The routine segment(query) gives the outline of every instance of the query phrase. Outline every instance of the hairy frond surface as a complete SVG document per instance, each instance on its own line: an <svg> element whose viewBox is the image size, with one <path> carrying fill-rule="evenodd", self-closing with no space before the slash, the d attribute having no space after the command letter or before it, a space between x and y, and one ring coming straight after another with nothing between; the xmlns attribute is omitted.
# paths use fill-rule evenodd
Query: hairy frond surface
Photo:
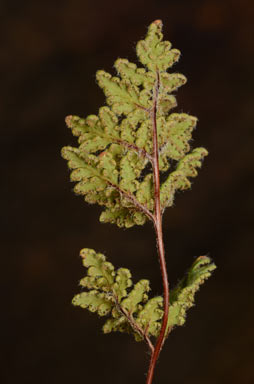
<svg viewBox="0 0 254 384"><path fill-rule="evenodd" d="M80 280L80 285L87 290L76 295L73 299L73 304L87 309L92 312L96 312L100 316L109 316L103 327L103 333L109 333L113 331L132 333L137 341L143 340L146 336L151 337L151 336L158 337L160 331L163 314L163 298L160 296L149 298L150 284L148 280L144 279L133 285L130 271L125 268L115 269L113 265L107 261L104 255L93 250L85 248L80 253L82 258L84 267L87 268L87 274L84 278ZM202 283L210 276L212 271L216 268L209 258L205 256L197 258L185 276L171 292L171 297L169 309L168 328L167 333L175 326L184 324L187 310L194 305L194 296Z"/></svg>
<svg viewBox="0 0 254 384"><path fill-rule="evenodd" d="M178 50L171 47L171 42L163 41L162 28L162 23L157 20L150 25L146 38L138 42L136 50L140 65L133 64L126 59L117 59L115 63L116 75L114 76L102 70L97 71L96 78L106 97L106 106L101 107L97 115L90 115L85 118L81 118L77 116L67 116L66 121L67 125L78 138L78 147L67 146L63 148L62 155L68 162L71 173L70 180L76 183L74 190L76 194L82 195L88 203L97 203L105 208L100 217L101 222L115 223L120 227L130 227L136 224L141 225L154 214L154 186L152 169L147 165L153 161L152 111L155 101L155 92L159 93L156 102L156 118L158 142L160 172L170 172L166 180L161 183L161 203L163 209L172 205L176 191L190 188L190 178L195 177L203 159L208 154L204 148L197 148L191 151L189 143L197 121L196 117L183 113L172 113L172 109L176 106L175 91L186 82L185 76L179 73L168 71L181 56ZM170 169L171 160L176 161L177 167Z"/></svg>

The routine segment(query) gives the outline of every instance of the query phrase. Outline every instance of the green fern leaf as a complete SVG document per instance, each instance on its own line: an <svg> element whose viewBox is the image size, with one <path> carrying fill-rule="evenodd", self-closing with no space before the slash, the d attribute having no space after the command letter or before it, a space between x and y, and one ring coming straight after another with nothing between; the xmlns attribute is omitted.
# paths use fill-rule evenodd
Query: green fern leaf
<svg viewBox="0 0 254 384"><path fill-rule="evenodd" d="M119 301L120 301L125 297L127 296L127 289L131 287L132 285L131 274L129 270L125 268L121 268L119 269L118 269L116 274L115 281L114 286L113 284L113 289Z"/></svg>
<svg viewBox="0 0 254 384"><path fill-rule="evenodd" d="M190 188L191 184L188 178L191 177L196 177L197 173L196 168L201 167L201 160L209 153L203 148L195 148L191 153L187 155L179 162L175 171L171 172L165 182L162 184L160 192L161 205L164 210L168 206L172 206L174 199L174 197L176 190L182 190Z"/></svg>
<svg viewBox="0 0 254 384"><path fill-rule="evenodd" d="M161 320L163 316L163 298L161 297L155 297L151 299L150 299L144 306L142 310L138 313L137 320L137 322L147 335L151 335L157 337L159 333L161 326Z"/></svg>
<svg viewBox="0 0 254 384"><path fill-rule="evenodd" d="M73 298L73 304L87 309L92 312L96 312L101 316L109 316L103 327L103 332L108 333L115 331L124 332L133 334L137 341L141 341L147 336L151 336L158 337L160 331L163 314L163 300L160 296L149 299L148 294L150 290L150 285L148 280L141 280L133 286L130 271L125 268L121 268L116 271L113 265L107 261L104 255L91 249L85 248L80 252L83 262L84 267L87 268L87 274L84 278L80 280L80 285L88 290L86 292L82 292ZM187 310L193 305L195 293L216 267L207 256L202 256L195 261L186 275L171 292L170 299L169 313L167 329L167 334L175 326L184 324Z"/></svg>
<svg viewBox="0 0 254 384"><path fill-rule="evenodd" d="M114 283L115 275L116 274L113 265L109 262L107 262L105 257L102 253L97 253L92 249L85 248L81 250L80 255L83 260L83 264L88 270L86 277L80 281L80 285L87 288L92 289L100 289L106 292L111 291L111 288Z"/></svg>
<svg viewBox="0 0 254 384"><path fill-rule="evenodd" d="M180 51L171 47L171 43L163 40L161 20L156 20L149 27L145 39L137 42L136 51L141 67L124 59L118 58L114 64L117 74L113 76L103 70L97 71L96 78L106 97L106 106L99 108L98 115L89 115L85 118L69 115L66 119L66 123L78 140L78 147L67 146L62 149L62 157L68 161L71 181L75 182L74 192L83 196L86 202L101 205L104 209L100 215L100 222L114 223L120 227L128 228L136 225L143 225L148 219L153 222L157 236L161 265L164 260L162 249L161 213L173 204L176 191L191 188L190 178L197 177L197 169L201 167L203 159L209 153L203 148L190 149L190 143L197 121L196 117L183 113L170 112L177 104L174 92L187 81L183 74L167 72L179 58ZM194 295L216 267L207 256L198 257L185 276L170 293L170 303L165 303L161 296L149 298L150 282L144 279L133 285L131 272L125 268L115 269L113 265L107 261L105 256L85 247L80 253L87 274L79 281L83 291L73 297L73 304L107 318L103 326L103 332L108 333L117 331L132 334L136 341L146 340L152 352L152 361L156 361L164 340L173 328L184 324L187 310L194 305ZM169 305L169 315L167 320L163 315L165 306ZM166 333L161 331L163 318L167 321ZM164 276L163 280L166 298L168 293ZM158 339L154 346L151 340L154 337Z"/></svg>
<svg viewBox="0 0 254 384"><path fill-rule="evenodd" d="M147 293L150 291L149 281L147 280L140 280L139 282L135 284L134 288L132 290L128 295L128 297L124 299L121 303L122 307L126 310L128 311L128 313L132 315L140 309L142 304L147 301L148 297Z"/></svg>
<svg viewBox="0 0 254 384"><path fill-rule="evenodd" d="M165 71L175 63L178 59L180 55L180 51L175 49L171 49L171 43L167 41L162 41L163 37L162 32L162 22L159 20L157 20L151 24L148 29L148 33L145 39L140 41L137 45L137 54L141 63L145 65L149 70L154 71Z"/></svg>
<svg viewBox="0 0 254 384"><path fill-rule="evenodd" d="M121 189L128 192L133 193L136 191L139 184L137 177L139 177L140 173L140 169L137 168L138 160L140 159L137 159L137 154L133 151L129 150L125 156L123 156L120 162L120 177L121 179L119 185Z"/></svg>
<svg viewBox="0 0 254 384"><path fill-rule="evenodd" d="M83 292L79 294L74 297L72 302L74 306L79 306L82 308L86 308L90 311L93 312L97 312L100 316L104 316L108 314L111 310L113 305L111 301L109 300L108 299L105 293L101 293L96 290L93 290L89 292Z"/></svg>
<svg viewBox="0 0 254 384"><path fill-rule="evenodd" d="M152 212L154 207L153 193L154 189L153 182L153 178L152 174L149 174L144 177L143 181L139 183L138 188L136 195L137 199L140 203L146 205Z"/></svg>
<svg viewBox="0 0 254 384"><path fill-rule="evenodd" d="M176 90L187 82L187 80L185 76L179 73L172 73L162 72L160 76L161 86L163 88L163 92L170 94L171 93Z"/></svg>
<svg viewBox="0 0 254 384"><path fill-rule="evenodd" d="M113 318L108 319L103 326L103 332L106 334L112 332L116 332L131 333L131 328L128 323L125 317L123 316L122 316L118 318L117 319Z"/></svg>
<svg viewBox="0 0 254 384"><path fill-rule="evenodd" d="M141 99L140 101L139 95L139 91L137 87L132 84L129 80L125 79L120 80L118 77L113 77L108 73L101 70L96 72L96 78L100 87L102 88L106 96L108 105L111 106L113 112L117 114L128 114L136 109L137 105L141 105ZM142 105L145 109L149 105Z"/></svg>
<svg viewBox="0 0 254 384"><path fill-rule="evenodd" d="M194 298L195 294L199 289L202 284L211 276L212 271L216 269L215 264L211 262L210 258L206 256L201 256L196 259L184 278L180 281L176 288L171 291L171 304L169 308L168 327L169 331L173 326L178 325L183 325L185 321L186 315L186 311L194 305Z"/></svg>
<svg viewBox="0 0 254 384"><path fill-rule="evenodd" d="M157 20L150 25L146 38L137 43L136 51L140 62L144 67L139 67L125 59L117 59L114 65L118 76L114 76L100 69L96 74L97 83L104 91L106 98L107 106L99 108L98 116L90 114L86 119L75 116L68 116L65 121L75 136L78 136L79 148L67 147L63 148L62 155L68 161L68 165L71 170L71 181L78 182L73 190L78 194L83 195L87 203L96 203L106 208L100 215L100 222L116 223L119 227L129 228L135 225L143 225L148 219L152 219L154 214L153 154L153 129L152 112L155 100L154 95L158 93L156 103L156 120L159 150L159 168L162 173L169 170L171 160L175 160L179 163L171 171L166 181L161 184L161 197L162 209L172 205L176 189L189 189L190 183L188 177L196 177L196 168L201 165L201 160L208 153L203 149L197 149L190 153L189 141L197 120L195 117L182 113L169 113L176 105L176 98L172 93L186 82L185 76L178 73L168 73L167 70L179 59L180 51L171 48L171 43L163 40L161 21Z"/></svg>
<svg viewBox="0 0 254 384"><path fill-rule="evenodd" d="M139 224L142 225L146 221L146 217L145 216L141 214L143 219L139 221L135 219L134 214L133 216L128 208L115 207L117 208L112 208L104 210L101 214L100 217L100 221L104 223L113 223L117 224L118 227L124 227L129 228L135 225L135 224Z"/></svg>
<svg viewBox="0 0 254 384"><path fill-rule="evenodd" d="M148 298L147 294L150 289L148 280L141 280L132 288L131 272L125 268L121 268L116 271L112 264L108 262L103 254L97 253L91 249L86 248L80 251L84 267L87 268L87 274L84 278L80 280L80 285L88 290L80 293L73 298L73 304L97 313L101 316L110 315L103 327L103 331L107 333L114 331L133 333L137 340L142 340L143 334L138 332L138 324L135 317L143 307ZM149 306L145 309L148 310Z"/></svg>
<svg viewBox="0 0 254 384"><path fill-rule="evenodd" d="M190 141L191 137L192 130L195 128L197 119L194 117L183 113L179 114L173 113L166 119L163 119L158 126L158 136L160 157L166 157L175 160L181 160L186 153L190 151L190 147L188 143Z"/></svg>
<svg viewBox="0 0 254 384"><path fill-rule="evenodd" d="M141 85L147 90L152 90L153 87L156 80L156 77L154 73L150 71L148 72L143 68L137 68L136 64L132 63L125 59L117 59L114 65L118 73L121 77L123 79L130 81L133 85L137 86L141 86Z"/></svg>

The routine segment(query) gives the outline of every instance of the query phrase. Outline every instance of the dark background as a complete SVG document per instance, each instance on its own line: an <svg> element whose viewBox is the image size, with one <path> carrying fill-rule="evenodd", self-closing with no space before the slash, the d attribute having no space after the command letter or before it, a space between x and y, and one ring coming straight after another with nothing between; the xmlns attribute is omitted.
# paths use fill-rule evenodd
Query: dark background
<svg viewBox="0 0 254 384"><path fill-rule="evenodd" d="M111 225L103 225L98 222L100 208L84 204L82 198L73 195L65 161L60 156L61 146L75 143L63 120L67 114L89 115L105 103L103 93L95 83L95 73L98 68L113 72L113 63L118 56L135 61L135 43L145 36L148 24L159 18L163 20L165 37L183 53L174 70L187 75L188 83L177 92L178 110L199 116L198 129L194 132L195 146L204 145L211 152L190 191L177 195L174 208L168 209L164 217L164 233L170 283L176 283L196 256L209 253L219 268L197 295L195 308L189 311L186 325L174 331L167 342L161 356L154 383L167 384L254 383L253 362L254 339L253 316L253 229L251 221L253 214L253 129L254 50L253 37L254 4L252 0L226 1L217 0L191 1L187 0L149 1L134 0L124 1L10 1L0 2L1 74L1 92L0 115L1 121L2 209L1 306L2 334L1 339L2 365L0 373L2 384L110 383L115 384L144 383L148 360L146 346L136 343L130 336L121 334L101 335L103 320L88 312L71 306L71 298L79 291L78 282L84 273L79 256L80 248L89 247L104 252L113 264L130 268L135 279L150 278L155 295L161 292L160 274L156 256L154 235L151 225L124 230Z"/></svg>

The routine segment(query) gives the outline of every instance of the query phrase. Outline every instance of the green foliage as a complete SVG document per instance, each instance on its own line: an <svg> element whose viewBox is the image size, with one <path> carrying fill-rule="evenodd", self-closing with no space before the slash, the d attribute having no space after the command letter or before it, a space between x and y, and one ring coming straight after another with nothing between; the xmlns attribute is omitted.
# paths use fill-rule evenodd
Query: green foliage
<svg viewBox="0 0 254 384"><path fill-rule="evenodd" d="M148 280L141 280L133 286L129 269L121 268L116 271L112 264L106 261L105 256L90 249L83 249L80 254L83 260L83 264L87 269L87 275L80 281L80 285L87 290L75 296L73 300L73 304L87 309L92 312L97 312L99 316L109 316L103 327L104 334L114 331L132 333L137 341L143 340L147 336L151 336L158 337L160 331L163 314L163 298L159 296L155 297L149 299L148 294L150 290L150 285ZM212 271L216 268L209 258L205 256L197 258L185 276L171 292L167 333L175 326L184 324L187 310L194 305L194 296L202 283L210 276Z"/></svg>
<svg viewBox="0 0 254 384"><path fill-rule="evenodd" d="M74 305L86 308L92 312L96 312L101 316L110 315L103 328L104 333L108 333L112 331L132 332L138 340L143 338L142 330L136 324L135 319L143 308L144 303L148 301L148 293L150 289L148 280L141 280L133 286L129 269L121 268L116 271L112 264L106 261L105 256L90 249L83 249L80 254L83 260L83 264L87 269L87 275L80 281L80 285L88 290L75 296L73 300Z"/></svg>
<svg viewBox="0 0 254 384"><path fill-rule="evenodd" d="M163 298L159 296L160 297L155 297L150 299L144 306L142 310L138 313L137 320L138 325L142 328L142 329L147 330L147 334L153 336L157 337L159 333L161 326L161 322L160 322L163 316Z"/></svg>
<svg viewBox="0 0 254 384"><path fill-rule="evenodd" d="M180 51L171 48L171 43L163 40L161 21L157 20L150 25L145 39L138 42L136 50L139 61L143 67L139 67L125 59L117 59L114 65L117 73L116 77L100 69L96 74L96 78L106 97L106 106L99 108L98 115L90 115L85 118L70 115L66 119L67 125L78 139L78 147L67 146L62 149L62 155L68 162L71 172L70 179L75 183L74 192L83 196L86 202L103 206L99 221L113 223L121 227L131 227L135 225L143 225L148 219L152 220L156 230L160 256L163 264L164 260L161 221L161 215L167 207L173 206L176 191L189 189L191 185L190 178L197 177L197 169L201 167L203 158L209 153L203 148L190 149L190 143L197 121L196 117L183 113L172 113L172 109L176 106L176 99L173 92L187 82L183 74L167 72L180 57ZM137 341L145 340L154 354L158 356L163 340L173 328L184 324L187 310L194 305L194 297L200 286L211 274L216 267L207 256L198 257L185 276L170 293L170 303L164 302L161 296L149 297L150 285L148 280L143 279L133 285L130 271L125 268L115 269L113 265L107 261L104 255L91 249L83 249L80 254L88 274L79 282L83 290L73 298L73 304L108 318L103 326L103 333L109 333L115 331L132 333ZM163 320L164 309L169 305L169 316ZM151 337L159 338L154 348ZM168 279L163 275L164 283Z"/></svg>
<svg viewBox="0 0 254 384"><path fill-rule="evenodd" d="M202 284L211 276L212 271L216 269L215 264L211 262L210 258L206 256L199 256L195 261L185 276L171 292L171 293L168 322L168 331L173 327L177 325L184 325L186 316L186 311L194 305L194 298L195 294L199 289Z"/></svg>
<svg viewBox="0 0 254 384"><path fill-rule="evenodd" d="M172 206L173 202L173 197L176 190L182 190L190 188L191 185L188 177L195 177L197 174L196 168L200 167L202 158L208 153L204 148L197 148L187 155L181 160L179 162L177 166L175 171L171 172L164 183L162 185L160 191L160 197L162 209L168 206Z"/></svg>
<svg viewBox="0 0 254 384"><path fill-rule="evenodd" d="M197 175L196 168L200 167L203 158L207 155L207 151L202 148L194 149L191 153L189 144L193 130L196 126L197 118L184 113L171 113L172 108L176 107L176 99L172 93L187 81L183 74L167 72L179 58L181 52L171 48L171 44L167 41L163 41L161 21L155 21L150 25L146 38L138 42L136 50L138 58L143 67L139 67L125 59L117 59L114 65L118 76L114 76L102 70L97 72L96 77L98 84L105 93L107 106L101 107L97 115L90 115L84 119L76 116L67 116L66 121L67 125L78 138L79 147L63 147L62 156L68 161L68 165L71 170L71 181L77 182L74 189L75 193L82 195L88 203L97 203L105 208L100 217L100 221L104 222L115 223L120 227L130 227L136 224L141 225L154 214L154 193L153 172L148 163L152 163L153 147L153 123L151 118L153 109L156 104L156 118L159 152L159 164L161 173L171 170L166 179L161 185L161 202L163 209L173 204L175 191L190 188L190 179ZM170 169L171 160L175 160L177 164L175 168Z"/></svg>

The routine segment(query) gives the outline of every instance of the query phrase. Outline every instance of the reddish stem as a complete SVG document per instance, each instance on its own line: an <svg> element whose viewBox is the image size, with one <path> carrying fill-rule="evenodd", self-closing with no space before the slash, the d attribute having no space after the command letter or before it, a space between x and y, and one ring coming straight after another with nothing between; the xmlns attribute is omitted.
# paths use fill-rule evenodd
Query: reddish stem
<svg viewBox="0 0 254 384"><path fill-rule="evenodd" d="M168 279L165 258L162 229L162 218L160 200L160 186L159 163L158 143L157 132L157 121L156 117L157 113L157 107L160 83L159 73L157 71L157 79L154 92L154 97L153 108L151 112L152 125L153 131L153 163L154 189L155 211L154 224L156 235L158 251L159 260L161 271L163 283L163 293L164 313L160 333L155 345L153 353L151 355L150 363L147 378L146 384L150 384L152 383L155 366L159 356L162 347L167 326L168 319L169 305L169 294Z"/></svg>

